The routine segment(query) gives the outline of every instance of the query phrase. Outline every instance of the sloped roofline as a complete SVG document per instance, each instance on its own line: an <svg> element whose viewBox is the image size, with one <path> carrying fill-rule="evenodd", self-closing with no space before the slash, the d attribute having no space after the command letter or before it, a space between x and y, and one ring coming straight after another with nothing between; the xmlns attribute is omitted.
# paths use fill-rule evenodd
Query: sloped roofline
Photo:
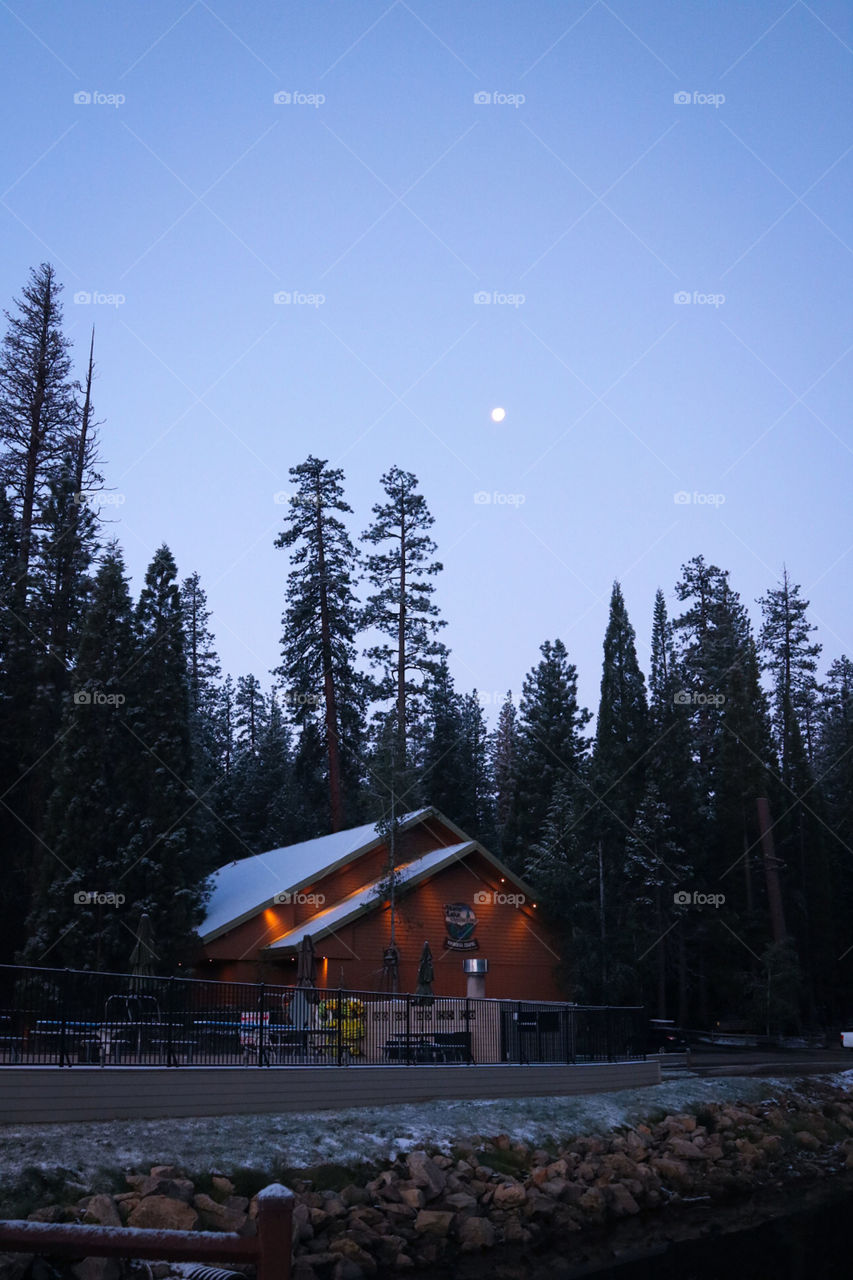
<svg viewBox="0 0 853 1280"><path fill-rule="evenodd" d="M454 861L464 861L474 852L478 853L507 879L522 890L532 905L535 897L534 889L513 872L478 841L465 838L459 845L446 847L447 856L425 867L406 878L403 888L407 892L433 877ZM298 942L282 946L283 940L292 934L301 935L310 931L313 942L321 940L364 915L383 907L383 902L376 898L363 900L382 881L378 879L373 883L363 886L350 896L354 899L352 909L329 925L322 925L314 931L310 930L313 917L306 920L260 950L269 954L284 953L292 949L297 950ZM418 862L444 851L439 847L419 855L409 863L399 869L415 868ZM329 914L336 909L332 906Z"/></svg>
<svg viewBox="0 0 853 1280"><path fill-rule="evenodd" d="M294 893L323 879L356 858L360 857L383 842L384 835L378 832L355 849L351 849L319 871L283 887L279 886L276 892L236 915L224 923L199 935L202 944L207 944L223 936L247 921L252 919L264 909L273 905L275 896L282 891ZM399 830L404 831L434 818L459 837L460 843L468 842L471 838L433 806L427 806L409 815L400 823Z"/></svg>

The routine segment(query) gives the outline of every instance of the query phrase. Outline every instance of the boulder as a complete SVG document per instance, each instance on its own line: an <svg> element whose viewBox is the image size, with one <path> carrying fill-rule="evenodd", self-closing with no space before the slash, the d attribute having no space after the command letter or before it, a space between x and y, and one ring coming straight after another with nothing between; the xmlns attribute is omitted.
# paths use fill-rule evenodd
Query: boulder
<svg viewBox="0 0 853 1280"><path fill-rule="evenodd" d="M372 1256L353 1239L345 1235L333 1240L329 1247L329 1251L337 1254L359 1267L363 1274L375 1274L378 1266Z"/></svg>
<svg viewBox="0 0 853 1280"><path fill-rule="evenodd" d="M407 1159L410 1180L418 1187L423 1189L427 1200L434 1199L444 1191L447 1183L447 1173L423 1151L413 1151L408 1154Z"/></svg>
<svg viewBox="0 0 853 1280"><path fill-rule="evenodd" d="M805 1130L801 1130L794 1135L796 1141L806 1150L815 1151L819 1150L821 1146L819 1139L812 1133Z"/></svg>
<svg viewBox="0 0 853 1280"><path fill-rule="evenodd" d="M123 1223L118 1207L112 1196L104 1194L97 1194L89 1197L83 1217L85 1223L99 1224L107 1226L121 1227Z"/></svg>
<svg viewBox="0 0 853 1280"><path fill-rule="evenodd" d="M495 1230L491 1222L487 1218L471 1216L465 1219L461 1225L459 1232L459 1236L462 1252L475 1252L492 1247L495 1242Z"/></svg>
<svg viewBox="0 0 853 1280"><path fill-rule="evenodd" d="M674 1138L668 1142L667 1146L668 1152L672 1153L677 1159L692 1161L703 1161L707 1159L705 1153L692 1142L684 1139Z"/></svg>
<svg viewBox="0 0 853 1280"><path fill-rule="evenodd" d="M452 1212L447 1211L422 1209L417 1215L414 1226L415 1232L419 1235L430 1235L444 1238L448 1235L454 1216Z"/></svg>
<svg viewBox="0 0 853 1280"><path fill-rule="evenodd" d="M526 1202L528 1194L523 1185L517 1182L505 1182L500 1184L495 1188L493 1200L496 1207L505 1208L520 1206Z"/></svg>
<svg viewBox="0 0 853 1280"><path fill-rule="evenodd" d="M152 1194L142 1199L129 1215L128 1225L133 1227L159 1229L190 1230L198 1229L199 1223L199 1216L196 1209L182 1200Z"/></svg>
<svg viewBox="0 0 853 1280"><path fill-rule="evenodd" d="M235 1187L231 1180L221 1175L213 1175L211 1180L212 1184L214 1197L221 1200L224 1200L235 1194Z"/></svg>
<svg viewBox="0 0 853 1280"><path fill-rule="evenodd" d="M89 1257L78 1262L71 1267L71 1271L77 1280L120 1280L123 1270L121 1260L117 1258L97 1257Z"/></svg>
<svg viewBox="0 0 853 1280"><path fill-rule="evenodd" d="M624 1184L615 1181L608 1188L609 1207L614 1215L619 1218L634 1215L639 1212L639 1206L635 1198Z"/></svg>

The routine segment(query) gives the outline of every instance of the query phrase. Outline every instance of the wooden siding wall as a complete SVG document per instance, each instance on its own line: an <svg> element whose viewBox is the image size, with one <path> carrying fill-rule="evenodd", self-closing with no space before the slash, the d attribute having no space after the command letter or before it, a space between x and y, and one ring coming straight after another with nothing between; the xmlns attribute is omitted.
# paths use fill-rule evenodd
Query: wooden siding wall
<svg viewBox="0 0 853 1280"><path fill-rule="evenodd" d="M77 1121L302 1112L354 1106L379 1106L436 1099L503 1098L538 1096L565 1096L652 1085L660 1082L659 1060L642 1062L565 1066L438 1066L286 1068L69 1068L4 1067L0 1072L0 1123L72 1123Z"/></svg>
<svg viewBox="0 0 853 1280"><path fill-rule="evenodd" d="M511 999L561 1001L569 995L559 982L560 957L557 942L542 923L532 903L477 902L474 895L485 890L508 894L515 892L512 883L502 884L494 866L475 851L400 897L396 913L395 935L401 957L399 990L414 992L423 943L428 940L434 959L436 996L466 996L467 982L462 963L465 957L481 957L490 960L485 990L487 996ZM377 990L381 985L381 956L390 936L390 908L373 910L318 942L318 986L356 990ZM269 961L260 975L257 959L257 941L239 961L231 950L240 934L240 943L263 922L258 918L208 947L208 954L218 948L231 959L216 966L215 975L222 980L287 982L295 980L296 963L287 957ZM478 921L474 934L477 949L462 950L446 947L445 904L457 902L472 906ZM203 964L197 974L206 977ZM422 836L419 830L406 835ZM271 935L280 935L281 925Z"/></svg>

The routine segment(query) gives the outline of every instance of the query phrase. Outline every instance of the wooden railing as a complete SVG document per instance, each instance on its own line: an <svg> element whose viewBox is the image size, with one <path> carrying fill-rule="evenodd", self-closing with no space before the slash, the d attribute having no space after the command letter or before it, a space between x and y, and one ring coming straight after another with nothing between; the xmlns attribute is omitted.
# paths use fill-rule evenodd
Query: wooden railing
<svg viewBox="0 0 853 1280"><path fill-rule="evenodd" d="M26 1220L0 1220L0 1248L10 1251L69 1257L114 1257L183 1262L226 1262L255 1264L258 1280L289 1280L291 1273L293 1193L281 1184L271 1184L258 1194L257 1237L244 1237L229 1233L147 1229L96 1225L44 1223Z"/></svg>

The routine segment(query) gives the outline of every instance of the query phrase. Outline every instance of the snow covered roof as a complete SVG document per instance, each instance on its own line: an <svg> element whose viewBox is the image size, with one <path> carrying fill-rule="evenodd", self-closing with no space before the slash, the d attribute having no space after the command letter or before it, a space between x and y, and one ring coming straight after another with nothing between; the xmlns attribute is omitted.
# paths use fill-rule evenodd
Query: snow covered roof
<svg viewBox="0 0 853 1280"><path fill-rule="evenodd" d="M276 894L300 889L378 843L381 838L377 826L371 823L238 860L218 869L212 877L212 890L207 906L206 916L199 929L202 941L209 941L270 905ZM406 815L400 819L400 826L406 829L432 814L454 829L434 808L425 808Z"/></svg>
<svg viewBox="0 0 853 1280"><path fill-rule="evenodd" d="M359 915L364 913L378 905L375 890L380 881L373 881L327 909L319 912L268 946L268 951L297 949L304 936L308 935L315 941L327 935ZM398 868L398 885L413 884L422 878L478 847L474 840L454 845L437 848Z"/></svg>

